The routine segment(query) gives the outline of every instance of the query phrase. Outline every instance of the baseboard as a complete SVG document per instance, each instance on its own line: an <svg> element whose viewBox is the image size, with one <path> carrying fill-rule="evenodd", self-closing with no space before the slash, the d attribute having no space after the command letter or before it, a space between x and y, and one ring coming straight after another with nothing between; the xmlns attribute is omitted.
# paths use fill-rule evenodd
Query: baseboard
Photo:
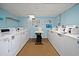
<svg viewBox="0 0 79 59"><path fill-rule="evenodd" d="M31 39L37 39L35 38L28 38ZM47 38L41 38L44 39L49 39Z"/></svg>

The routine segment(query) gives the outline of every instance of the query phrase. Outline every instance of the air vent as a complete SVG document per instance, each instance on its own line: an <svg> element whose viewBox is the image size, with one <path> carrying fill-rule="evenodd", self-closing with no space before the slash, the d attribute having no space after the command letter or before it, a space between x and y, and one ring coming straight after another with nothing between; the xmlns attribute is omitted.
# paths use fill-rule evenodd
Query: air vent
<svg viewBox="0 0 79 59"><path fill-rule="evenodd" d="M11 17L6 17L6 19L7 19L13 20L18 22L20 21L16 19Z"/></svg>

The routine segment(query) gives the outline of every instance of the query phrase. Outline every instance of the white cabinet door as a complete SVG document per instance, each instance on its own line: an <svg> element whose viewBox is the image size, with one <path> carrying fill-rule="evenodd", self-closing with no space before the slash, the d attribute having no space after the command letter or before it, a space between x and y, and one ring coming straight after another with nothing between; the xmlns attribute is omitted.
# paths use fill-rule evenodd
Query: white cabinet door
<svg viewBox="0 0 79 59"><path fill-rule="evenodd" d="M71 42L69 38L64 36L64 35L58 33L56 34L57 40L56 39L57 43L55 43L59 46L57 46L61 53L59 54L62 55L68 55L70 51L68 50L70 47L72 42Z"/></svg>
<svg viewBox="0 0 79 59"><path fill-rule="evenodd" d="M48 34L48 39L51 43L52 37L52 31L49 31Z"/></svg>
<svg viewBox="0 0 79 59"><path fill-rule="evenodd" d="M9 51L8 42L8 38L4 38L6 39L1 39L0 42L0 56L5 56L9 55Z"/></svg>
<svg viewBox="0 0 79 59"><path fill-rule="evenodd" d="M25 44L29 39L29 35L27 31L26 31L24 35L25 40Z"/></svg>
<svg viewBox="0 0 79 59"><path fill-rule="evenodd" d="M77 47L78 45L76 39L75 39L71 37L60 34L57 35L59 36L57 42L58 40L58 47L62 54L60 55L70 56L71 54L71 56L75 55L79 55L79 48Z"/></svg>
<svg viewBox="0 0 79 59"><path fill-rule="evenodd" d="M59 37L58 39L57 33L50 31L49 31L48 35L48 39L50 42L54 47L61 56L61 51L59 49L59 41L58 43Z"/></svg>
<svg viewBox="0 0 79 59"><path fill-rule="evenodd" d="M69 56L74 56L72 55L76 56L74 55L79 55L79 40L76 39L68 36L64 35L54 32L49 32L48 36L49 34L49 37L48 38L52 45L53 45L60 55Z"/></svg>
<svg viewBox="0 0 79 59"><path fill-rule="evenodd" d="M9 55L10 57L10 55L14 56L18 54L17 53L21 50L24 45L28 40L29 37L28 36L27 32L19 32L17 33L12 36L6 37L8 38L0 39L0 56L5 56Z"/></svg>
<svg viewBox="0 0 79 59"><path fill-rule="evenodd" d="M23 45L23 47L26 42L26 32L24 32L26 31L22 32L22 35Z"/></svg>
<svg viewBox="0 0 79 59"><path fill-rule="evenodd" d="M25 31L24 30L21 34L21 41L22 39L21 43L22 41L22 46L26 45L25 44L28 40L28 33Z"/></svg>
<svg viewBox="0 0 79 59"><path fill-rule="evenodd" d="M57 35L59 34L54 32L53 33L52 37L55 37L52 39L54 44L53 44L59 54L61 55L62 53L60 49L61 44L60 41L61 38Z"/></svg>
<svg viewBox="0 0 79 59"><path fill-rule="evenodd" d="M76 50L74 51L75 52L75 55L78 55L79 56L79 40L75 40L75 39L73 40L74 44L73 47L74 47L74 50ZM76 52L75 51L76 51Z"/></svg>
<svg viewBox="0 0 79 59"><path fill-rule="evenodd" d="M11 46L12 51L12 55L17 55L18 52L22 49L24 45L27 41L27 35L26 37L27 33L28 32L18 32L18 33L11 37L12 43L11 42L12 48Z"/></svg>
<svg viewBox="0 0 79 59"><path fill-rule="evenodd" d="M23 40L22 37L22 33L19 32L18 34L19 44L19 52L22 48L22 44Z"/></svg>
<svg viewBox="0 0 79 59"><path fill-rule="evenodd" d="M19 47L19 39L17 39L17 35L13 35L15 36L12 36L12 49L11 47L12 51L12 55L16 55Z"/></svg>
<svg viewBox="0 0 79 59"><path fill-rule="evenodd" d="M79 55L79 50L77 42L78 41L74 38L66 36L62 36L64 37L60 40L61 42L60 41L61 47L62 55L67 55L67 56L71 55L71 56L75 55Z"/></svg>
<svg viewBox="0 0 79 59"><path fill-rule="evenodd" d="M19 52L21 50L25 43L25 39L24 34L25 36L24 32L19 32L18 34L18 38L16 38L20 41L18 41L19 47Z"/></svg>
<svg viewBox="0 0 79 59"><path fill-rule="evenodd" d="M18 50L17 54L22 48L22 38L21 33L17 33L16 37L17 36L16 40L17 39L16 41L19 41L17 42L18 46L17 44L18 47L17 50Z"/></svg>
<svg viewBox="0 0 79 59"><path fill-rule="evenodd" d="M54 45L55 37L54 32L50 31L48 33L48 38L52 45L53 43Z"/></svg>
<svg viewBox="0 0 79 59"><path fill-rule="evenodd" d="M23 36L24 32L21 32L20 34L21 44L21 49L24 45L24 34Z"/></svg>

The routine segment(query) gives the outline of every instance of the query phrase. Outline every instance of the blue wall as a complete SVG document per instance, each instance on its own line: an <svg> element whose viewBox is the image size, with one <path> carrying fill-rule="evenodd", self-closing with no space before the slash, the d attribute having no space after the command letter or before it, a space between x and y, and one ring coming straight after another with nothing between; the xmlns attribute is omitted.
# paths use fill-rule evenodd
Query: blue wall
<svg viewBox="0 0 79 59"><path fill-rule="evenodd" d="M23 27L27 29L28 29L30 37L31 38L35 38L36 36L34 32L35 32L36 28L32 23L30 19L29 21L29 17L27 15L26 17L22 16L17 18L20 20L19 25L19 27ZM47 24L50 22L47 20L51 20L51 24L55 26L56 25L58 20L57 21L56 17L50 16L35 16L37 20L41 21L40 22L39 26L43 28L44 34L42 35L44 39L45 37L46 39L48 30L46 27L46 23Z"/></svg>
<svg viewBox="0 0 79 59"><path fill-rule="evenodd" d="M17 20L17 17L16 17L7 11L3 9L0 8L0 28L4 28L5 26L5 28L10 27L18 27L19 23L19 22L14 20L6 19L6 17L16 18Z"/></svg>
<svg viewBox="0 0 79 59"><path fill-rule="evenodd" d="M28 21L27 23L28 17L26 16L27 17L22 16L18 16L20 17L16 17L18 18L20 22L19 23L19 27L28 28Z"/></svg>
<svg viewBox="0 0 79 59"><path fill-rule="evenodd" d="M37 20L39 20L40 21L39 26L43 28L44 34L42 34L43 38L47 38L47 36L48 28L46 28L46 24L50 23L49 22L50 19L51 21L51 23L54 27L57 23L56 17L50 16L35 16ZM29 26L32 28L29 29L31 38L35 38L36 34L35 36L35 33L34 33L37 27L36 27L30 23ZM31 25L33 26L30 26Z"/></svg>
<svg viewBox="0 0 79 59"><path fill-rule="evenodd" d="M66 25L74 25L72 24L77 25L79 26L79 4L74 5L72 8L71 8L66 11L60 15L61 19L61 24Z"/></svg>

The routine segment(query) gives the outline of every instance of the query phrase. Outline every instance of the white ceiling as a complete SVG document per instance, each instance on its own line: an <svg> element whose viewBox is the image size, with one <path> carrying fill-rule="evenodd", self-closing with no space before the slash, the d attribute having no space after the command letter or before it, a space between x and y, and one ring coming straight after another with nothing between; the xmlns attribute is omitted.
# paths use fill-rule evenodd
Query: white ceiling
<svg viewBox="0 0 79 59"><path fill-rule="evenodd" d="M42 16L55 16L65 11L70 8L74 5L76 4L72 3L2 3L1 2L0 7L8 11L16 16L25 16L29 15Z"/></svg>

